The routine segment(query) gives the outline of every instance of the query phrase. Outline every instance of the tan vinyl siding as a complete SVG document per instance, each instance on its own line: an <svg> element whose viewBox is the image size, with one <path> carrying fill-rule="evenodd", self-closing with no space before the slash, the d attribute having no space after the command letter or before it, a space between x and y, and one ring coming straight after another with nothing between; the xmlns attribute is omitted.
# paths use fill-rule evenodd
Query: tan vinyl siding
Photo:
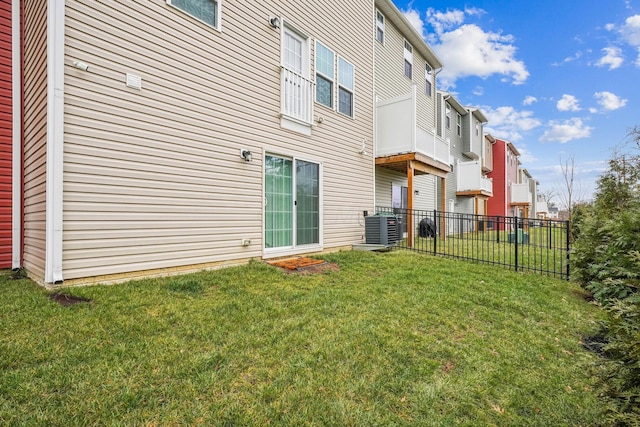
<svg viewBox="0 0 640 427"><path fill-rule="evenodd" d="M385 207L392 207L392 186L397 185L395 186L407 187L407 177L405 174L381 167L376 167L376 186L375 184L376 192L376 206Z"/></svg>
<svg viewBox="0 0 640 427"><path fill-rule="evenodd" d="M80 0L66 3L66 63L77 60L89 63L89 73L67 66L65 77L64 247L63 270L65 279L263 256L263 155L267 153L297 157L322 164L323 229L324 249L360 242L363 231L358 215L373 207L373 166L371 155L358 154L364 140L371 154L373 137L371 2L361 0L345 3L335 0L314 8L303 2L284 5L279 2L225 2L222 14L222 33L167 5L165 1L102 1ZM267 18L276 13L311 37L311 70L315 37L355 66L355 119L315 106L316 116L321 112L324 122L315 124L310 137L280 128L280 31L269 26ZM142 91L125 87L126 72L142 77ZM240 147L253 151L253 162L247 163L239 158ZM319 19L327 9L342 10L330 20ZM244 238L252 239L249 248L240 244Z"/></svg>
<svg viewBox="0 0 640 427"><path fill-rule="evenodd" d="M30 30L25 32L24 45L24 191L24 266L31 276L40 281L44 280L45 258L46 175L47 101L47 9L46 2L35 0L24 0L24 27Z"/></svg>
<svg viewBox="0 0 640 427"><path fill-rule="evenodd" d="M416 119L419 126L428 131L432 131L435 125L434 111L435 107L435 83L432 77L432 97L427 97L426 92L425 73L426 61L419 53L417 49L413 49L413 75L411 80L404 75L404 36L390 20L385 20L385 44L375 43L375 61L376 67L375 71L376 93L377 97L382 100L409 93L413 84L416 85L417 98L416 103L417 112Z"/></svg>
<svg viewBox="0 0 640 427"><path fill-rule="evenodd" d="M436 197L436 189L439 184L439 179L434 175L419 175L414 177L414 189L418 190L419 194L414 194L414 204L413 202L414 209L423 210L428 210L430 211L434 209L439 208ZM447 178L447 182L450 180L451 174Z"/></svg>

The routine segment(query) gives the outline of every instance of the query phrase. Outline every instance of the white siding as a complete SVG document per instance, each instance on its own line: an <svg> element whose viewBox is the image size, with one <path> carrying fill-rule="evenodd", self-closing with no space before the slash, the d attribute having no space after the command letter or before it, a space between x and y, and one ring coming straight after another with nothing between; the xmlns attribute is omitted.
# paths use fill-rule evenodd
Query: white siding
<svg viewBox="0 0 640 427"><path fill-rule="evenodd" d="M381 167L376 167L375 190L376 188L376 206L383 207L392 207L392 186L396 186L407 187L407 177L405 174Z"/></svg>
<svg viewBox="0 0 640 427"><path fill-rule="evenodd" d="M372 117L372 4L362 0L345 3L334 0L314 8L303 2L293 4L274 1L224 3L221 33L167 5L165 1L102 1L80 0L66 3L66 63L79 60L90 64L88 73L67 66L65 85L64 275L67 279L263 256L263 153L296 156L323 164L323 232L324 249L359 242L363 233L358 217L373 206ZM267 18L276 13L312 37L316 37L355 66L355 119L315 106L325 121L315 124L310 137L280 128L280 31L269 26ZM126 72L142 77L142 91L125 87ZM253 162L247 163L239 158L240 147L253 151ZM318 19L329 9L342 10L331 20ZM253 244L241 247L241 238L250 238ZM364 140L368 155L359 154Z"/></svg>

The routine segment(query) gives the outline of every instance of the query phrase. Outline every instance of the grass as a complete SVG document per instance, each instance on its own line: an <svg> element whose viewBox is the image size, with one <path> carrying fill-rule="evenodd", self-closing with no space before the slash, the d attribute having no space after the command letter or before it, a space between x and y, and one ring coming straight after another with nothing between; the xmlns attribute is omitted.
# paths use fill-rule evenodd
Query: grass
<svg viewBox="0 0 640 427"><path fill-rule="evenodd" d="M170 278L138 281L119 285L76 288L65 291L94 301L65 308L48 299L45 291L26 279L0 278L3 298L0 309L0 424L61 426L108 425L330 426L451 425L541 426L598 424L602 409L587 369L595 357L581 348L580 337L594 333L599 310L585 302L577 287L571 283L474 264L401 251L385 253L343 252L323 257L340 265L340 271L308 276L289 274L255 261L246 266Z"/></svg>
<svg viewBox="0 0 640 427"><path fill-rule="evenodd" d="M518 270L540 272L556 278L566 278L567 270L566 229L562 228L536 227L530 227L525 231L527 238L526 244L519 240L516 259L516 246L513 241L515 233L507 231L497 231L454 233L448 235L443 240L439 235L437 239L430 238L414 237L414 244L412 248L408 248L408 242L406 238L397 243L397 247L433 254L435 244L435 253L445 256L507 266L515 269L517 259Z"/></svg>

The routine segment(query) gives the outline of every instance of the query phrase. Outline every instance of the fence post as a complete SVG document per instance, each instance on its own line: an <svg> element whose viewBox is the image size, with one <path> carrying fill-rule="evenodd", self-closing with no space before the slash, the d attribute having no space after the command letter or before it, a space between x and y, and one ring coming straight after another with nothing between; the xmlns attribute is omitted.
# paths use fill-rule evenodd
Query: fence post
<svg viewBox="0 0 640 427"><path fill-rule="evenodd" d="M551 222L547 220L546 222L548 231L548 249L552 249L552 233Z"/></svg>
<svg viewBox="0 0 640 427"><path fill-rule="evenodd" d="M569 281L570 279L570 228L569 230L570 224L568 220L566 222L565 220L566 234L566 280Z"/></svg>
<svg viewBox="0 0 640 427"><path fill-rule="evenodd" d="M434 211L434 215L433 217L434 223L433 250L435 256L437 253L437 245L438 235L437 224L439 224L438 213L438 212L435 208Z"/></svg>
<svg viewBox="0 0 640 427"><path fill-rule="evenodd" d="M519 219L516 215L516 217L514 217L515 221L514 241L515 241L515 270L517 273L518 269L518 247L519 243L518 241L519 223Z"/></svg>
<svg viewBox="0 0 640 427"><path fill-rule="evenodd" d="M496 227L495 225L496 233L496 242L499 243L500 243L500 232L501 228L500 217L498 216L496 216ZM506 229L506 224L504 224L505 226Z"/></svg>

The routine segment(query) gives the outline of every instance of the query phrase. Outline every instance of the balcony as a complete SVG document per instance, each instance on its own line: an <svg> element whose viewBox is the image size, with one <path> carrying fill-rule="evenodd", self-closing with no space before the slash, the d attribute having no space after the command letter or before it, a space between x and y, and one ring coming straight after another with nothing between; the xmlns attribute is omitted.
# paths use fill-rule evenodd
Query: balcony
<svg viewBox="0 0 640 427"><path fill-rule="evenodd" d="M433 132L425 129L418 124L416 118L416 97L415 88L408 94L378 102L376 109L376 164L385 166L400 170L401 164L410 161L416 161L424 166L424 173L432 173L442 177L450 172L449 157L449 145L444 139ZM391 165L398 164L397 168Z"/></svg>
<svg viewBox="0 0 640 427"><path fill-rule="evenodd" d="M482 175L481 166L479 161L470 161L466 162L459 162L456 169L457 189L457 196L468 196L483 195L489 197L493 196L493 185L492 180Z"/></svg>
<svg viewBox="0 0 640 427"><path fill-rule="evenodd" d="M511 205L521 205L525 204L530 205L532 202L532 194L530 190L530 187L528 183L522 184L512 184L511 193Z"/></svg>
<svg viewBox="0 0 640 427"><path fill-rule="evenodd" d="M310 132L313 116L313 100L314 82L299 74L282 66L281 71L281 115L283 119L283 126L285 126L284 119L294 125L293 129L289 126L285 127L295 130L299 130L305 133ZM295 128L297 124L299 129Z"/></svg>

